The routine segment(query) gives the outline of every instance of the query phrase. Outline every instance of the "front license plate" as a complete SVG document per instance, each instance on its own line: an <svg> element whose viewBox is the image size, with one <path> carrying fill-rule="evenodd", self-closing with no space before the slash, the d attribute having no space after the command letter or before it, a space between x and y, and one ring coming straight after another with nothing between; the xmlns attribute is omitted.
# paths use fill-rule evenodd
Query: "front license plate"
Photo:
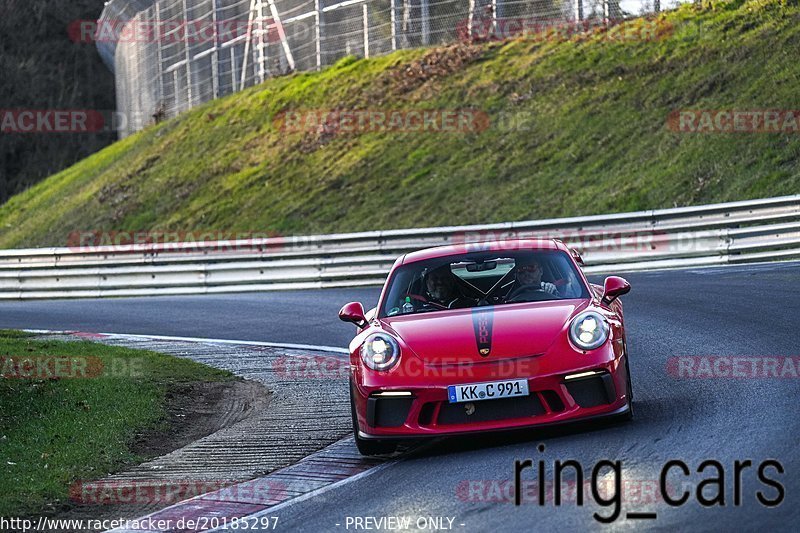
<svg viewBox="0 0 800 533"><path fill-rule="evenodd" d="M459 385L452 385L448 387L448 397L450 403L468 402L522 396L529 396L528 382L525 378L520 380L513 380L483 383Z"/></svg>

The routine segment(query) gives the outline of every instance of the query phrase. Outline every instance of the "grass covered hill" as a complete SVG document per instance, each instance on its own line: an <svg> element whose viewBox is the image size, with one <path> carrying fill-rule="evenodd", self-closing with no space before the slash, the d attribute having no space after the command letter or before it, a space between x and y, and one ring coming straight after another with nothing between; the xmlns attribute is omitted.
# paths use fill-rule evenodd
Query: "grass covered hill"
<svg viewBox="0 0 800 533"><path fill-rule="evenodd" d="M713 110L800 109L800 6L797 0L738 0L686 6L658 17L655 37L635 38L636 33L653 28L652 22L632 21L613 33L513 40L404 51L370 60L347 58L321 72L282 77L206 105L115 144L11 199L0 210L0 247L64 245L71 230L269 231L292 234L491 222L624 211L800 193L800 133L687 133L668 128L668 117L678 109ZM317 125L310 118L319 110L422 111L470 109L479 126L472 131L418 132L394 128L363 131Z"/></svg>

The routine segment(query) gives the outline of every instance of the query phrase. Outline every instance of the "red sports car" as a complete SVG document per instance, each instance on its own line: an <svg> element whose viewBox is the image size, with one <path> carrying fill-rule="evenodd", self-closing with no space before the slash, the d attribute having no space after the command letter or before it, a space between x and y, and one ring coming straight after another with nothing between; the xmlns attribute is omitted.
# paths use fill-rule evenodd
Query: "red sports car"
<svg viewBox="0 0 800 533"><path fill-rule="evenodd" d="M361 454L369 455L393 452L399 439L432 437L542 425L606 416L632 417L632 393L622 307L618 297L631 290L624 278L607 277L603 288L589 283L582 272L580 255L557 240L513 240L426 249L404 255L393 264L376 308L367 313L359 302L348 303L340 310L339 319L356 324L358 331L351 344L351 403L355 439Z"/></svg>

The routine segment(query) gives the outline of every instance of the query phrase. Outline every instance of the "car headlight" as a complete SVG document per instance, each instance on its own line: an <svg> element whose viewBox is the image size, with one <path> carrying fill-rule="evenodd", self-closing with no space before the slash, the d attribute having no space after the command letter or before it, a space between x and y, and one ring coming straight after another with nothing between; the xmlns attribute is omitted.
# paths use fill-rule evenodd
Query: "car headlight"
<svg viewBox="0 0 800 533"><path fill-rule="evenodd" d="M399 346L396 340L391 336L387 334L378 333L369 336L365 341L361 348L361 357L365 365L372 370L381 371L385 371L390 369L399 361L400 351Z"/></svg>
<svg viewBox="0 0 800 533"><path fill-rule="evenodd" d="M609 329L605 318L597 312L590 311L581 314L574 318L570 327L570 337L572 342L578 347L584 350L592 350L597 348L604 344L608 337L609 333Z"/></svg>

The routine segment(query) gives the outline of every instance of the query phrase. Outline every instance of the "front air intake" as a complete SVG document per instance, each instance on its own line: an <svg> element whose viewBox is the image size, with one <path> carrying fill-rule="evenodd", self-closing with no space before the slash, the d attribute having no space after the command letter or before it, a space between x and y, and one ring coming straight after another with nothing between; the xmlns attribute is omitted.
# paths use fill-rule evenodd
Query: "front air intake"
<svg viewBox="0 0 800 533"><path fill-rule="evenodd" d="M569 393L580 407L593 407L612 403L615 397L615 389L612 376L608 373L604 373L575 379L564 382Z"/></svg>

